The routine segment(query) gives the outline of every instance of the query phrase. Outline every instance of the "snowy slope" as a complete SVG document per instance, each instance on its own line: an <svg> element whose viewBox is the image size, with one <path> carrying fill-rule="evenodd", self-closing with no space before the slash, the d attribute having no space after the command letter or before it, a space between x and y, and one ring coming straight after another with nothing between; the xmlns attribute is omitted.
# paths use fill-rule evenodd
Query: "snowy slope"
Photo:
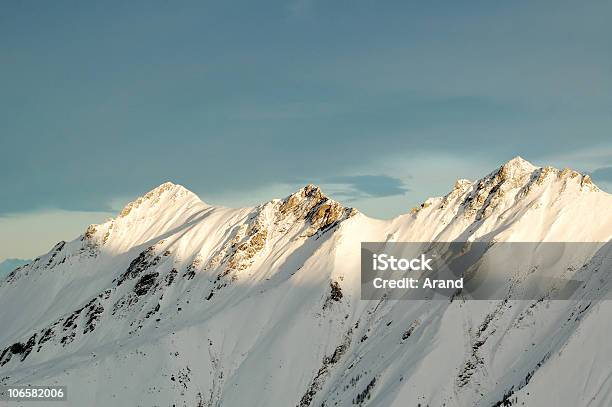
<svg viewBox="0 0 612 407"><path fill-rule="evenodd" d="M0 285L0 384L68 385L68 405L215 406L366 406L473 406L512 405L608 406L612 404L612 346L608 339L612 331L610 302L592 300L611 293L610 262L575 271L586 284L572 300L498 301L360 301L359 253L361 241L386 241L609 242L612 237L612 196L599 190L586 176L570 170L539 168L517 157L475 183L460 179L445 197L431 198L407 214L388 221L371 219L326 197L317 187L309 185L283 200L274 200L253 208L232 209L210 206L183 187L167 182L126 207L116 219L89 228L73 242L60 242L48 253L10 274ZM600 245L603 258L612 258L609 245Z"/></svg>

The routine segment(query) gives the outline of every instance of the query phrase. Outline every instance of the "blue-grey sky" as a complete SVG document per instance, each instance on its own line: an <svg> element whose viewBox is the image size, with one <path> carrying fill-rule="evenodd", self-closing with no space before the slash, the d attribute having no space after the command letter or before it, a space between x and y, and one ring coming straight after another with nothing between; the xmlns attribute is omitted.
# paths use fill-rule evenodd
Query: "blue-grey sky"
<svg viewBox="0 0 612 407"><path fill-rule="evenodd" d="M596 182L609 190L612 183L612 26L610 1L362 1L358 0L85 2L60 1L3 1L0 17L0 257L31 257L49 248L56 240L73 238L90 222L100 222L129 200L167 180L183 184L209 202L231 206L248 205L289 194L302 183L317 182L334 197L376 217L392 217L431 195L444 194L458 177L476 178L518 154L539 165L567 166L593 173Z"/></svg>

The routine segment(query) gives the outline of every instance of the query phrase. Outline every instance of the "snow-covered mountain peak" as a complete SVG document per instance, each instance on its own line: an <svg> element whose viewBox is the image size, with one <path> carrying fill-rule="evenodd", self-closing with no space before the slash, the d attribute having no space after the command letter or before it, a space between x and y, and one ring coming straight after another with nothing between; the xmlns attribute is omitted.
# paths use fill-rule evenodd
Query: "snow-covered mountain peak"
<svg viewBox="0 0 612 407"><path fill-rule="evenodd" d="M275 199L259 206L255 209L257 218L260 224L265 225L287 225L280 228L284 229L290 225L296 223L301 224L305 223L308 227L304 235L311 235L318 232L326 230L355 215L358 211L353 208L345 207L338 202L331 199L323 193L319 187L313 184L309 184L283 199Z"/></svg>
<svg viewBox="0 0 612 407"><path fill-rule="evenodd" d="M488 181L493 181L499 183L503 183L512 187L516 187L524 185L530 178L533 173L539 169L539 167L537 167L521 157L517 156L504 164L481 180Z"/></svg>
<svg viewBox="0 0 612 407"><path fill-rule="evenodd" d="M501 166L507 169L513 169L515 170L531 172L539 167L536 166L530 162L518 155L513 158Z"/></svg>
<svg viewBox="0 0 612 407"><path fill-rule="evenodd" d="M90 225L84 234L82 240L88 243L91 247L98 248L103 246L114 251L128 249L180 226L188 219L210 207L195 194L184 187L167 181L126 205L120 212L117 217L99 225Z"/></svg>
<svg viewBox="0 0 612 407"><path fill-rule="evenodd" d="M279 207L279 211L284 214L291 212L310 221L314 226L326 227L336 222L352 216L357 213L357 209L345 207L338 202L331 199L324 194L318 186L312 184L308 184L293 194L284 199Z"/></svg>
<svg viewBox="0 0 612 407"><path fill-rule="evenodd" d="M202 201L194 193L182 186L171 182L165 182L144 195L129 203L123 208L118 216L120 218L128 216L134 209L157 207L163 207L164 210L169 209L168 206L174 206L175 204L184 202L188 200L193 201Z"/></svg>
<svg viewBox="0 0 612 407"><path fill-rule="evenodd" d="M567 183L571 181L580 186L580 189L586 191L600 191L598 187L594 185L589 175L581 173L570 168L560 169L550 166L540 167L536 166L518 155L479 181L479 183L495 182L513 188L519 188L521 187L529 189L533 183L540 185L554 183Z"/></svg>
<svg viewBox="0 0 612 407"><path fill-rule="evenodd" d="M597 223L598 213L612 204L612 195L602 191L593 184L589 176L570 169L559 169L549 166L539 168L518 156L480 179L473 182L462 179L457 180L452 190L446 196L429 198L418 207L413 208L410 214L414 219L415 227L433 233L427 238L451 240L460 239L466 240L479 239L484 236L491 238L492 231L499 230L498 240L535 241L556 240L579 241L591 239L595 236L602 241L610 239L610 232L601 227L596 234L593 230L584 230L575 220L579 215L586 223L586 217ZM553 236L551 229L564 230L562 236ZM409 235L403 239L419 239ZM520 228L519 223L526 226Z"/></svg>

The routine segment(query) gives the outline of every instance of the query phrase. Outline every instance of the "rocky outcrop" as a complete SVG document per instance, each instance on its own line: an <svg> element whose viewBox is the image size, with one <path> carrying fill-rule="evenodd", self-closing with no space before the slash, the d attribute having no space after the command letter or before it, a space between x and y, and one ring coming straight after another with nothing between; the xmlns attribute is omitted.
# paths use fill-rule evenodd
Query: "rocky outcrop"
<svg viewBox="0 0 612 407"><path fill-rule="evenodd" d="M336 225L340 222L353 216L358 213L354 208L347 208L324 195L318 186L310 184L283 200L279 208L280 215L292 215L299 219L305 220L309 222L309 226L305 233L308 237L320 232L323 232Z"/></svg>
<svg viewBox="0 0 612 407"><path fill-rule="evenodd" d="M323 233L343 221L355 215L357 211L351 208L345 208L339 203L330 199L322 193L319 187L314 185L308 185L282 200L271 201L256 208L244 223L238 226L232 238L212 259L204 269L208 270L226 264L222 276L248 269L253 263L257 255L264 250L268 242L277 239L296 227L303 228L301 237L308 238L316 234Z"/></svg>

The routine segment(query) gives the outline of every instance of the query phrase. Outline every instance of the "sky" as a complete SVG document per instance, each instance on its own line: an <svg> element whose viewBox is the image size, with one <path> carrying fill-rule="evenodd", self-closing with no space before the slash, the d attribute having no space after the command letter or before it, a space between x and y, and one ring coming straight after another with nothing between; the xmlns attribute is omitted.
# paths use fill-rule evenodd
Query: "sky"
<svg viewBox="0 0 612 407"><path fill-rule="evenodd" d="M0 12L0 258L31 258L48 251L55 242L75 238L90 224L109 219L127 202L166 181L180 183L209 203L227 206L253 205L290 194L306 183L318 183L328 195L373 217L389 218L405 212L428 197L446 193L457 178L477 179L518 154L536 164L572 168L592 174L598 186L612 192L612 23L611 1L389 1L333 0L247 1L47 2L7 0Z"/></svg>

